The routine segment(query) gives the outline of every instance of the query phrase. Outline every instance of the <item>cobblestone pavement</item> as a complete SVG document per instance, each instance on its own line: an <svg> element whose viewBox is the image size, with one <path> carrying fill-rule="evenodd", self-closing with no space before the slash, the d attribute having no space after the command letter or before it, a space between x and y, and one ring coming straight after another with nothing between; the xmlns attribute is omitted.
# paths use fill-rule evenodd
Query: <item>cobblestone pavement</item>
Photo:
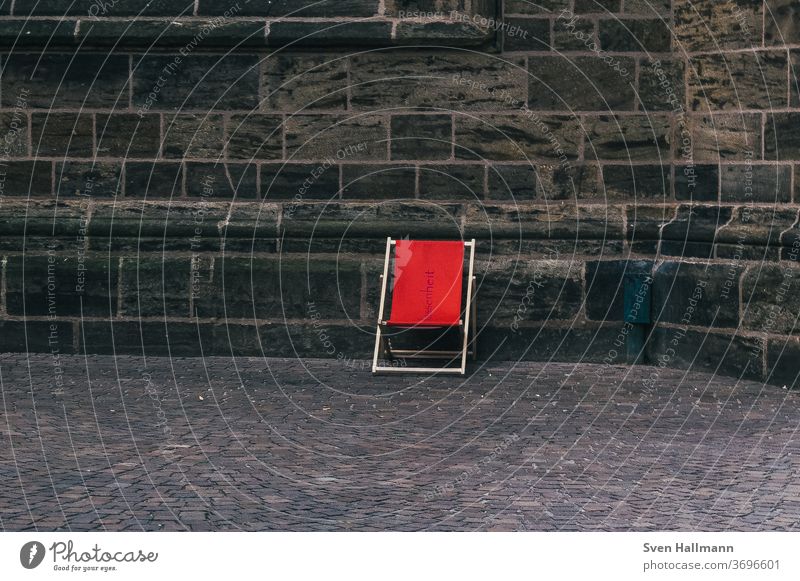
<svg viewBox="0 0 800 581"><path fill-rule="evenodd" d="M1 355L2 415L0 426L0 524L4 530L636 530L784 530L796 528L800 514L799 392L702 374L662 371L654 389L642 382L654 369L562 364L489 365L475 370L470 378L372 377L365 367L321 360L199 359L141 359L130 357L64 357Z"/></svg>

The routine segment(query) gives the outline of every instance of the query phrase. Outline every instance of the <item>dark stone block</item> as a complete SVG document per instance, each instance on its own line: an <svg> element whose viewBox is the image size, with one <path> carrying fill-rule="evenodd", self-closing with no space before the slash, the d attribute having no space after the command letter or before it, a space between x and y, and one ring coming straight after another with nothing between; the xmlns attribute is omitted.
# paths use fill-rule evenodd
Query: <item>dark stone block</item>
<svg viewBox="0 0 800 581"><path fill-rule="evenodd" d="M723 202L762 202L766 203L787 202L791 201L791 180L792 168L788 166L722 165L721 193Z"/></svg>
<svg viewBox="0 0 800 581"><path fill-rule="evenodd" d="M240 4L232 0L230 3L216 0L200 0L197 14L220 16L236 8L235 15L277 18L289 17L318 18L351 17L368 17L378 15L379 0L319 0L311 3L306 0L292 0L252 1Z"/></svg>
<svg viewBox="0 0 800 581"><path fill-rule="evenodd" d="M646 112L658 111L668 111L677 110L685 104L685 66L683 61L662 59L655 60L651 58L642 60L640 64L638 95L639 107Z"/></svg>
<svg viewBox="0 0 800 581"><path fill-rule="evenodd" d="M529 202L537 197L537 167L529 164L510 165L494 164L488 167L488 192L487 197L490 199L520 202Z"/></svg>
<svg viewBox="0 0 800 581"><path fill-rule="evenodd" d="M259 86L258 57L242 54L231 54L223 56L201 55L197 54L186 56L178 55L149 55L133 61L133 104L139 111L196 108L254 109L259 103L258 90Z"/></svg>
<svg viewBox="0 0 800 581"><path fill-rule="evenodd" d="M80 327L81 337L81 351L94 354L109 354L143 356L169 356L173 357L188 356L195 356L199 353L208 353L208 348L214 343L210 325L193 322L188 323L169 321L139 321L135 322L125 321L102 321L100 322L82 322Z"/></svg>
<svg viewBox="0 0 800 581"><path fill-rule="evenodd" d="M391 119L391 159L396 160L441 160L450 159L452 152L452 117L448 115L394 115Z"/></svg>
<svg viewBox="0 0 800 581"><path fill-rule="evenodd" d="M93 116L89 114L63 113L33 113L32 118L32 147L34 155L45 157L46 156L92 157L94 153L93 136Z"/></svg>
<svg viewBox="0 0 800 581"><path fill-rule="evenodd" d="M576 240L609 240L622 239L623 229L621 208L612 206L590 205L579 206L550 204L538 206L484 205L469 205L466 209L466 223L464 237L496 240L507 239L517 240L521 238L535 240L570 240L574 245Z"/></svg>
<svg viewBox="0 0 800 581"><path fill-rule="evenodd" d="M604 196L601 174L599 166L591 164L576 165L572 164L541 164L537 165L538 173L538 179L537 188L539 197L546 200L569 200L576 201L586 199L598 199Z"/></svg>
<svg viewBox="0 0 800 581"><path fill-rule="evenodd" d="M768 339L767 356L767 381L772 384L785 386L790 389L800 389L800 342L795 338Z"/></svg>
<svg viewBox="0 0 800 581"><path fill-rule="evenodd" d="M529 58L529 83L528 106L533 110L608 111L633 110L635 93L634 60L627 57L615 57L612 63L607 63L603 58L591 57L536 56ZM558 21L554 26L559 29Z"/></svg>
<svg viewBox="0 0 800 581"><path fill-rule="evenodd" d="M227 124L227 133L226 137L228 158L239 159L249 161L253 159L281 159L283 155L283 136L282 117L277 115L247 114L249 115L232 115Z"/></svg>
<svg viewBox="0 0 800 581"><path fill-rule="evenodd" d="M800 132L798 128L800 124L800 112L785 112L783 113L772 113L767 115L764 140L765 160L800 160Z"/></svg>
<svg viewBox="0 0 800 581"><path fill-rule="evenodd" d="M681 242L709 242L713 240L718 228L730 221L733 209L729 207L689 205L684 204L679 207L674 219L664 226L662 230L662 239Z"/></svg>
<svg viewBox="0 0 800 581"><path fill-rule="evenodd" d="M186 164L186 195L191 197L218 198L254 199L258 197L257 190L256 165L252 164L224 163L197 163L191 162Z"/></svg>
<svg viewBox="0 0 800 581"><path fill-rule="evenodd" d="M421 166L419 172L419 197L423 200L467 200L472 201L482 199L484 191L485 165L448 164L450 165L439 165Z"/></svg>
<svg viewBox="0 0 800 581"><path fill-rule="evenodd" d="M701 55L693 56L689 63L688 80L688 95L690 107L693 111L716 112L724 110L761 109L767 102L771 108L787 107L787 57L785 52L728 53L722 60L718 55ZM713 39L714 35L706 35Z"/></svg>
<svg viewBox="0 0 800 581"><path fill-rule="evenodd" d="M790 51L789 80L790 102L790 107L800 107L800 51L795 50Z"/></svg>
<svg viewBox="0 0 800 581"><path fill-rule="evenodd" d="M414 198L416 190L416 167L407 165L344 165L342 169L342 197L346 199L381 199Z"/></svg>
<svg viewBox="0 0 800 581"><path fill-rule="evenodd" d="M480 26L479 22L467 19L463 21L457 20L439 20L418 22L412 21L399 21L394 30L393 43L401 46L405 45L438 47L445 46L452 47L486 45L495 39L495 31L493 27Z"/></svg>
<svg viewBox="0 0 800 581"><path fill-rule="evenodd" d="M551 49L550 32L550 24L549 19L537 18L507 18L504 20L505 28L503 29L504 35L504 50L509 51L521 50L522 51L542 51Z"/></svg>
<svg viewBox="0 0 800 581"><path fill-rule="evenodd" d="M630 20L604 19L599 21L599 35L601 46L605 51L620 52L624 51L637 52L669 52L671 44L671 32L667 23L660 19L646 20L640 19Z"/></svg>
<svg viewBox="0 0 800 581"><path fill-rule="evenodd" d="M603 192L608 199L620 199L634 201L640 198L662 200L669 200L671 196L671 184L670 167L661 165L607 165L602 167L603 183Z"/></svg>
<svg viewBox="0 0 800 581"><path fill-rule="evenodd" d="M128 0L115 2L107 0L16 0L14 12L16 16L62 16L67 15L87 17L94 19L105 17L132 16L191 16L194 6L193 0Z"/></svg>
<svg viewBox="0 0 800 581"><path fill-rule="evenodd" d="M767 247L777 248L781 243L780 238L781 232L789 231L797 220L797 209L785 208L778 204L771 207L757 206L751 207L750 204L733 208L730 220L717 231L716 241L721 243L740 244L753 246L754 258L760 259Z"/></svg>
<svg viewBox="0 0 800 581"><path fill-rule="evenodd" d="M503 260L477 270L483 274L478 281L478 290L480 297L478 304L478 319L481 325L501 326L504 322L515 332L522 322L570 319L577 317L583 302L582 277L581 268L578 263L554 261Z"/></svg>
<svg viewBox="0 0 800 581"><path fill-rule="evenodd" d="M576 158L582 139L582 132L577 119L564 116L530 116L522 114L508 115L492 114L480 118L468 117L460 117L456 119L456 158L462 159L527 161L531 159Z"/></svg>
<svg viewBox="0 0 800 581"><path fill-rule="evenodd" d="M595 21L587 19L573 20L567 13L561 14L557 12L558 16L554 22L553 29L552 49L560 51L568 50L583 51L587 50L587 43L597 42L595 27ZM565 25L569 23L568 27Z"/></svg>
<svg viewBox="0 0 800 581"><path fill-rule="evenodd" d="M480 54L455 54L444 52L422 53L403 50L390 53L382 52L370 52L350 57L350 70L351 104L353 108L370 110L397 107L424 107L439 110L507 110L510 103L524 104L527 92L524 59L519 57L500 59Z"/></svg>
<svg viewBox="0 0 800 581"><path fill-rule="evenodd" d="M48 109L57 103L59 107L106 107L113 108L127 104L128 97L127 88L129 69L128 57L123 55L81 54L14 54L4 58L2 78L4 89L2 96L2 105L13 107L19 95L25 92L28 107L36 107Z"/></svg>
<svg viewBox="0 0 800 581"><path fill-rule="evenodd" d="M674 209L670 207L665 206L637 204L633 204L626 207L627 238L632 244L645 243L659 240L662 227L674 219Z"/></svg>
<svg viewBox="0 0 800 581"><path fill-rule="evenodd" d="M352 117L299 115L288 119L285 126L287 153L290 160L298 159L327 160L387 160L387 152L388 132L385 119L376 115Z"/></svg>
<svg viewBox="0 0 800 581"><path fill-rule="evenodd" d="M190 258L181 258L147 257L141 256L137 258L127 258L122 260L121 289L121 314L130 317L188 317L190 312L191 277L193 273Z"/></svg>
<svg viewBox="0 0 800 581"><path fill-rule="evenodd" d="M764 379L764 372L761 360L765 341L761 338L723 333L688 330L672 327L659 327L654 331L648 344L648 358L656 365L673 369L691 369L695 371L703 371L758 381Z"/></svg>
<svg viewBox="0 0 800 581"><path fill-rule="evenodd" d="M208 115L196 114L179 114L179 115L164 117L164 128L163 156L169 158L206 158L219 159L223 153L224 144L223 121L222 115L212 114Z"/></svg>
<svg viewBox="0 0 800 581"><path fill-rule="evenodd" d="M675 165L675 196L677 200L700 201L718 201L720 189L719 174L720 165Z"/></svg>
<svg viewBox="0 0 800 581"><path fill-rule="evenodd" d="M52 176L52 162L46 161L18 161L12 160L0 164L0 196L49 196L53 193Z"/></svg>
<svg viewBox="0 0 800 581"><path fill-rule="evenodd" d="M126 114L116 113L111 115L101 114L96 115L97 149L97 155L102 156L130 158L145 157L156 157L159 152L161 143L160 130L160 116L152 114L140 117L134 114Z"/></svg>
<svg viewBox="0 0 800 581"><path fill-rule="evenodd" d="M671 10L672 0L626 0L622 11L627 14L635 14L649 16L660 15L665 16L669 15Z"/></svg>
<svg viewBox="0 0 800 581"><path fill-rule="evenodd" d="M0 351L16 353L50 353L54 355L74 353L73 344L73 326L71 322L63 321L7 321L0 321ZM54 365L53 373L48 380L51 387L57 387L59 373ZM54 358L54 363L58 362Z"/></svg>
<svg viewBox="0 0 800 581"><path fill-rule="evenodd" d="M588 319L603 321L624 321L625 315L624 289L626 275L639 275L646 276L651 274L653 266L652 261L638 260L586 261L586 315Z"/></svg>
<svg viewBox="0 0 800 581"><path fill-rule="evenodd" d="M272 319L279 321L297 318L310 322L327 319L360 319L361 276L359 263L322 260L290 259L232 258L227 257L209 262L205 260L200 269L201 283L195 290L194 315L203 318L208 317L251 320ZM210 268L214 270L213 277L204 272Z"/></svg>
<svg viewBox="0 0 800 581"><path fill-rule="evenodd" d="M613 343L619 333L619 326L606 326L566 327L531 324L530 326L521 326L516 334L506 327L487 327L481 330L479 344L498 346L491 353L491 360L514 360L575 362L592 362L601 363L613 348Z"/></svg>
<svg viewBox="0 0 800 581"><path fill-rule="evenodd" d="M759 264L748 269L742 281L744 309L742 323L745 328L761 333L791 335L796 333L798 312L800 312L800 272L795 265L783 265Z"/></svg>
<svg viewBox="0 0 800 581"><path fill-rule="evenodd" d="M528 0L504 0L504 10L505 14L536 14L549 15L553 12L557 13L563 9L568 9L572 0L539 0L535 3Z"/></svg>
<svg viewBox="0 0 800 581"><path fill-rule="evenodd" d="M653 295L653 317L655 321L694 326L737 328L739 321L739 280L744 268L738 265L665 262L656 267L654 276Z"/></svg>
<svg viewBox="0 0 800 581"><path fill-rule="evenodd" d="M266 102L269 108L282 111L298 112L309 109L345 109L347 105L347 80L346 59L334 55L330 57L304 54L278 55L273 54L263 61L264 71L263 83L267 90Z"/></svg>
<svg viewBox="0 0 800 581"><path fill-rule="evenodd" d="M339 169L337 165L319 164L266 164L261 167L261 194L266 200L295 198L299 201L316 199L331 200L339 197Z"/></svg>
<svg viewBox="0 0 800 581"><path fill-rule="evenodd" d="M9 314L27 316L114 316L117 311L117 276L118 264L115 258L91 258L81 254L77 256L53 255L46 256L10 256L6 268L6 281L7 287L6 304Z"/></svg>
<svg viewBox="0 0 800 581"><path fill-rule="evenodd" d="M264 22L233 20L223 22L188 20L177 20L170 18L161 20L134 20L106 21L101 19L95 20L83 20L74 40L88 47L142 47L147 49L162 48L181 48L189 46L199 46L207 49L217 47L266 47L265 26Z"/></svg>
<svg viewBox="0 0 800 581"><path fill-rule="evenodd" d="M619 12L621 7L621 0L575 0L574 11L577 14L595 13L606 14L610 12Z"/></svg>
<svg viewBox="0 0 800 581"><path fill-rule="evenodd" d="M271 22L267 38L268 46L282 46L290 44L294 47L387 45L392 39L392 23L387 21L308 21L281 20Z"/></svg>
<svg viewBox="0 0 800 581"><path fill-rule="evenodd" d="M800 3L796 0L765 0L764 30L765 45L788 45L800 43Z"/></svg>
<svg viewBox="0 0 800 581"><path fill-rule="evenodd" d="M26 157L28 154L29 138L28 123L28 117L24 107L24 101L14 111L5 113L0 113L0 159L6 159L10 157Z"/></svg>
<svg viewBox="0 0 800 581"><path fill-rule="evenodd" d="M28 47L39 47L43 46L56 47L72 46L75 42L74 34L77 24L77 20L51 19L44 20L10 19L0 21L0 46L6 47L18 50Z"/></svg>
<svg viewBox="0 0 800 581"><path fill-rule="evenodd" d="M93 162L89 161L81 162L68 161L66 162L58 162L55 167L56 191L59 197L84 196L94 198L101 198L114 197L122 193L122 183L121 179L122 163L102 162Z"/></svg>
<svg viewBox="0 0 800 581"><path fill-rule="evenodd" d="M585 121L586 133L585 156L603 160L639 160L666 161L671 158L671 126L669 117L650 115L642 115L608 116L604 115Z"/></svg>
<svg viewBox="0 0 800 581"><path fill-rule="evenodd" d="M178 198L182 196L183 190L183 165L178 162L125 162L125 198Z"/></svg>

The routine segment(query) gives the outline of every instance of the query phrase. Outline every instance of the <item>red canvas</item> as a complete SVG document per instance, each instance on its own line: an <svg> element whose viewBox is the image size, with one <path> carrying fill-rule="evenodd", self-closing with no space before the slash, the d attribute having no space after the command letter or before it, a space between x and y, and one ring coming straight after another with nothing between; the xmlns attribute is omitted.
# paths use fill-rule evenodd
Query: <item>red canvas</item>
<svg viewBox="0 0 800 581"><path fill-rule="evenodd" d="M457 326L461 316L461 298L463 273L464 243L457 241L419 241L397 240L395 250L394 285L392 296L391 316L387 324L398 326Z"/></svg>

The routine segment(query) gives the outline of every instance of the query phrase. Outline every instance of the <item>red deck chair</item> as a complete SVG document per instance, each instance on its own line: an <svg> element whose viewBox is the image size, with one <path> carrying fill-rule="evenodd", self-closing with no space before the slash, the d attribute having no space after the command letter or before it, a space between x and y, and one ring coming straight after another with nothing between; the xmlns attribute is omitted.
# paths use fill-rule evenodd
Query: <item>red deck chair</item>
<svg viewBox="0 0 800 581"><path fill-rule="evenodd" d="M383 274L381 276L381 296L372 371L376 373L387 372L436 372L465 374L467 355L475 356L476 315L474 263L475 241L428 241L394 240L388 237ZM461 349L457 350L413 349L393 349L387 334L388 327L400 329L459 329ZM422 367L379 366L379 358L407 357L450 360L444 368ZM462 308L464 257L466 247L470 249L467 274L466 308ZM388 319L384 319L387 287L391 289L391 313ZM394 247L392 279L390 285L389 270Z"/></svg>

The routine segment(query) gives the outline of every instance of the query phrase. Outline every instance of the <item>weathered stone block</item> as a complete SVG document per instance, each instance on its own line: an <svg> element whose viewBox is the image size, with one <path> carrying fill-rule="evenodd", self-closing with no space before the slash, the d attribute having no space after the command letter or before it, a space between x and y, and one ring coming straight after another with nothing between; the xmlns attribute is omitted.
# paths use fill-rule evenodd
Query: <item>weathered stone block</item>
<svg viewBox="0 0 800 581"><path fill-rule="evenodd" d="M272 54L263 61L263 84L266 89L266 105L271 109L282 111L297 112L314 109L345 109L347 105L347 72L346 67L347 59L336 55L330 57L300 54Z"/></svg>
<svg viewBox="0 0 800 581"><path fill-rule="evenodd" d="M456 164L440 165L424 165L419 167L419 196L421 200L465 200L472 201L483 198L484 188L484 182L486 169L484 165L470 164Z"/></svg>
<svg viewBox="0 0 800 581"><path fill-rule="evenodd" d="M48 256L9 256L6 268L6 305L8 313L15 315L60 317L67 316L114 316L117 311L116 295L118 262L116 258L97 258L80 255L65 256L52 254Z"/></svg>
<svg viewBox="0 0 800 581"><path fill-rule="evenodd" d="M537 189L539 198L546 200L572 200L599 199L604 197L602 178L599 165L589 164L576 165L571 163L566 165L562 164L537 164L538 175Z"/></svg>
<svg viewBox="0 0 800 581"><path fill-rule="evenodd" d="M93 132L93 116L89 114L63 113L34 113L31 120L32 126L32 146L34 154L42 157L51 156L66 157L92 157L94 153Z"/></svg>
<svg viewBox="0 0 800 581"><path fill-rule="evenodd" d="M767 115L765 127L764 143L765 159L770 160L800 160L800 132L798 128L800 124L800 112L784 112L782 113L772 113Z"/></svg>
<svg viewBox="0 0 800 581"><path fill-rule="evenodd" d="M673 369L689 369L761 381L765 375L761 358L765 347L763 338L723 332L712 332L689 330L685 332L681 328L671 327L661 327L655 329L648 344L648 357L653 364Z"/></svg>
<svg viewBox="0 0 800 581"><path fill-rule="evenodd" d="M183 165L178 162L125 162L125 198L180 198L183 192Z"/></svg>
<svg viewBox="0 0 800 581"><path fill-rule="evenodd" d="M760 114L737 114L691 115L687 118L687 129L691 134L693 158L697 161L708 161L756 159L760 159L762 123Z"/></svg>
<svg viewBox="0 0 800 581"><path fill-rule="evenodd" d="M610 63L599 57L536 56L529 58L528 70L529 74L528 107L532 110L608 111L633 110L635 90L634 60L627 57L615 57ZM558 21L555 25L555 30L559 30Z"/></svg>
<svg viewBox="0 0 800 581"><path fill-rule="evenodd" d="M279 46L290 45L294 47L320 46L327 47L331 46L372 45L385 45L391 41L392 23L387 21L346 20L332 21L280 20L270 22L267 40L269 46Z"/></svg>
<svg viewBox="0 0 800 581"><path fill-rule="evenodd" d="M743 297L743 312L742 323L745 328L761 333L791 335L795 333L797 316L800 311L800 271L795 264L776 265L768 264L760 264L749 268L742 279Z"/></svg>
<svg viewBox="0 0 800 581"><path fill-rule="evenodd" d="M671 198L671 179L669 167L664 165L605 165L602 169L603 182L602 189L600 193L609 199L619 199L631 201L644 198L645 199L663 200Z"/></svg>
<svg viewBox="0 0 800 581"><path fill-rule="evenodd" d="M28 129L28 116L24 109L20 107L14 111L5 113L0 113L0 158L19 157L26 157L28 154L28 149L30 141L30 135Z"/></svg>
<svg viewBox="0 0 800 581"><path fill-rule="evenodd" d="M800 43L800 4L795 0L765 0L764 7L765 11L764 20L764 40L766 45L787 45Z"/></svg>
<svg viewBox="0 0 800 581"><path fill-rule="evenodd" d="M381 199L414 198L416 190L416 167L408 165L359 165L349 164L342 167L342 198L347 199Z"/></svg>
<svg viewBox="0 0 800 581"><path fill-rule="evenodd" d="M386 118L375 115L360 116L354 117L298 115L287 119L285 127L287 154L291 160L311 159L316 160L386 160L388 155L388 131Z"/></svg>
<svg viewBox="0 0 800 581"><path fill-rule="evenodd" d="M6 321L0 321L0 348L3 352L26 353L24 352L61 354L67 354L74 353L73 344L73 323L65 321ZM53 375L51 385L55 386L55 375Z"/></svg>
<svg viewBox="0 0 800 581"><path fill-rule="evenodd" d="M535 51L550 50L551 46L550 31L550 23L549 19L537 18L517 18L511 17L504 20L506 27L504 30L504 42L503 47L505 51Z"/></svg>
<svg viewBox="0 0 800 581"><path fill-rule="evenodd" d="M603 160L640 160L665 161L671 159L671 125L668 116L652 115L603 116L587 119L584 124L587 134L585 149L585 157Z"/></svg>
<svg viewBox="0 0 800 581"><path fill-rule="evenodd" d="M599 23L599 37L602 48L607 51L618 52L624 51L631 52L669 52L671 45L671 32L669 26L661 19L615 19L602 19Z"/></svg>
<svg viewBox="0 0 800 581"><path fill-rule="evenodd" d="M55 167L56 193L61 197L84 196L95 198L105 198L114 197L121 194L123 185L121 180L122 164L114 162L68 161L66 162L57 162Z"/></svg>
<svg viewBox="0 0 800 581"><path fill-rule="evenodd" d="M259 76L258 57L244 54L233 54L218 56L195 54L187 56L178 55L147 55L133 61L133 105L141 111L202 108L251 109L258 107L258 96Z"/></svg>
<svg viewBox="0 0 800 581"><path fill-rule="evenodd" d="M223 119L222 115L212 114L207 115L199 114L180 114L172 116L165 116L164 123L163 156L167 158L209 158L216 159L222 156L224 146Z"/></svg>
<svg viewBox="0 0 800 581"><path fill-rule="evenodd" d="M201 46L207 50L219 47L266 47L265 22L230 19L226 21L198 20L177 20L172 17L156 20L140 20L134 19L116 20L92 19L82 20L76 34L70 31L74 37L74 42L93 47L145 47L149 49L165 48L180 49L187 47Z"/></svg>
<svg viewBox="0 0 800 581"><path fill-rule="evenodd" d="M261 194L266 200L295 198L297 201L319 199L324 200L331 200L339 197L339 189L340 167L335 165L324 163L318 164L266 164L261 166Z"/></svg>
<svg viewBox="0 0 800 581"><path fill-rule="evenodd" d="M557 13L563 9L568 9L572 0L540 0L534 3L527 0L504 0L504 10L506 14L539 14L548 15L554 12Z"/></svg>
<svg viewBox="0 0 800 581"><path fill-rule="evenodd" d="M97 156L110 157L137 158L141 157L150 158L158 156L161 144L160 129L160 116L155 114L140 116L133 114L126 114L116 113L111 115L101 114L96 115L97 151Z"/></svg>
<svg viewBox="0 0 800 581"><path fill-rule="evenodd" d="M191 262L189 258L166 258L162 256L152 257L141 255L136 258L126 258L122 260L120 289L121 305L121 315L132 317L188 317L190 313L190 296Z"/></svg>
<svg viewBox="0 0 800 581"><path fill-rule="evenodd" d="M310 3L304 0L272 0L271 2L257 1L241 3L235 15L278 18L290 17L315 18L353 17L370 17L378 14L379 0L321 0ZM198 7L198 14L220 16L231 10L232 5L214 0L200 0Z"/></svg>
<svg viewBox="0 0 800 581"><path fill-rule="evenodd" d="M691 326L722 327L737 328L739 320L739 281L743 270L742 266L710 263L665 262L656 266L654 274L653 293L653 318L658 321Z"/></svg>
<svg viewBox="0 0 800 581"><path fill-rule="evenodd" d="M625 315L624 309L625 281L625 275L650 275L654 264L650 261L638 260L605 260L586 262L586 315L588 319L603 321L624 321Z"/></svg>
<svg viewBox="0 0 800 581"><path fill-rule="evenodd" d="M281 116L275 115L264 115L252 113L245 115L232 115L226 125L226 154L229 159L239 159L248 161L255 159L281 159L283 155L283 120Z"/></svg>
<svg viewBox="0 0 800 581"><path fill-rule="evenodd" d="M577 119L564 116L529 116L524 114L506 115L491 114L480 118L470 117L456 117L455 135L456 139L456 157L462 159L497 160L510 160L525 161L533 159L576 159L583 135Z"/></svg>
<svg viewBox="0 0 800 581"><path fill-rule="evenodd" d="M762 26L762 2L751 0L673 0L675 23L676 47L682 51L720 51L730 49L742 49L760 46Z"/></svg>
<svg viewBox="0 0 800 581"><path fill-rule="evenodd" d="M478 318L482 325L511 325L515 330L521 322L573 319L579 314L583 300L582 270L580 264L563 261L535 261L524 259L504 259L477 269L482 275L478 282L480 297L478 304Z"/></svg>
<svg viewBox="0 0 800 581"><path fill-rule="evenodd" d="M576 13L593 13L606 14L610 12L619 12L621 5L621 0L575 0L574 11Z"/></svg>
<svg viewBox="0 0 800 581"><path fill-rule="evenodd" d="M537 196L537 167L531 164L517 164L513 165L493 164L488 167L488 199L514 201L523 203L534 200Z"/></svg>
<svg viewBox="0 0 800 581"><path fill-rule="evenodd" d="M445 160L451 157L453 147L452 142L453 121L451 115L393 115L391 119L391 139L390 148L392 160Z"/></svg>
<svg viewBox="0 0 800 581"><path fill-rule="evenodd" d="M186 164L186 195L195 197L214 198L254 199L258 197L257 188L256 168L255 164L237 163L197 163L191 162Z"/></svg>
<svg viewBox="0 0 800 581"><path fill-rule="evenodd" d="M726 166L712 165L677 165L675 169L675 196L677 200L700 201L714 202L719 201L720 185L720 178L719 174L720 168Z"/></svg>
<svg viewBox="0 0 800 581"><path fill-rule="evenodd" d="M671 59L655 59L652 57L641 59L637 95L640 109L648 112L655 111L679 111L681 107L685 106L685 65L683 61Z"/></svg>
<svg viewBox="0 0 800 581"><path fill-rule="evenodd" d="M773 108L787 107L787 58L785 52L728 53L723 60L717 55L699 55L692 57L689 63L687 92L690 106L693 111L714 112L725 110L756 109L762 108L766 102Z"/></svg>
<svg viewBox="0 0 800 581"><path fill-rule="evenodd" d="M621 210L615 207L589 206L518 206L493 205L473 206L467 207L465 237L500 239L504 238L553 239L557 240L596 239L622 239L622 219Z"/></svg>
<svg viewBox="0 0 800 581"><path fill-rule="evenodd" d="M0 178L0 196L49 196L53 194L52 176L52 161L35 161L9 160L2 165L2 174Z"/></svg>
<svg viewBox="0 0 800 581"><path fill-rule="evenodd" d="M109 55L80 53L76 55L52 53L48 54L14 54L4 58L2 81L4 88L2 95L2 106L13 107L19 95L25 92L28 107L51 108L55 102L62 108L73 107L79 108L98 107L114 108L127 104L127 87L129 72L128 57L124 55Z"/></svg>
<svg viewBox="0 0 800 581"><path fill-rule="evenodd" d="M797 389L800 385L800 341L793 337L768 339L767 356L767 381L773 384L785 386L790 389Z"/></svg>
<svg viewBox="0 0 800 581"><path fill-rule="evenodd" d="M780 202L789 202L791 198L791 178L792 166L736 165L725 165L720 167L722 172L721 181L721 198L723 202L773 203Z"/></svg>
<svg viewBox="0 0 800 581"><path fill-rule="evenodd" d="M361 109L423 107L450 110L504 110L516 103L519 108L527 97L527 82L524 66L524 59L518 57L499 59L487 55L438 53L376 53L372 52L351 57L350 68L351 103L354 108Z"/></svg>

